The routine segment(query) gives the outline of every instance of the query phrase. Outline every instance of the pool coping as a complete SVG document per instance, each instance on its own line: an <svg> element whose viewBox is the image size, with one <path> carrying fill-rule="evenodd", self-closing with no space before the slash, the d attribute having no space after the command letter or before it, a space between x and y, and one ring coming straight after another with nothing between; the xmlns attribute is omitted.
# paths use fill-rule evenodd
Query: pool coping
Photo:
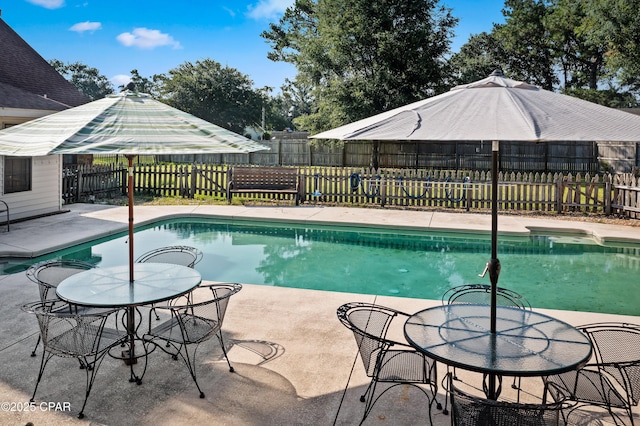
<svg viewBox="0 0 640 426"><path fill-rule="evenodd" d="M158 221L180 218L203 218L226 219L237 221L264 221L268 222L393 229L409 231L457 232L471 234L490 234L491 218L489 214L414 210L303 206L293 207L277 207L221 205L181 205L177 206L136 206L134 210L135 227L145 226ZM124 232L128 229L128 207L88 204L72 204L63 213L12 224L12 230L0 235L0 258L32 258L75 245ZM593 238L597 244L640 244L640 227L589 222L541 218L512 215L501 215L498 220L498 235L525 236L546 233L573 235Z"/></svg>

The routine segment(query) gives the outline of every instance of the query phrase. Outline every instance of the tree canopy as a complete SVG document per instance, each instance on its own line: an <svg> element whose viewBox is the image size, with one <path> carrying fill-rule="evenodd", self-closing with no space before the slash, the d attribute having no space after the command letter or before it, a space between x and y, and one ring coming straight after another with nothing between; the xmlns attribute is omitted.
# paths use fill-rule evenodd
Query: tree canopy
<svg viewBox="0 0 640 426"><path fill-rule="evenodd" d="M311 113L298 119L297 123L307 130L317 131L358 119L442 92L447 74L446 56L449 52L453 28L457 22L448 9L435 0L384 0L373 2L369 0L296 0L293 6L288 8L278 23L272 23L262 36L271 46L270 59L290 62L298 68L298 79L313 87L314 106Z"/></svg>
<svg viewBox="0 0 640 426"><path fill-rule="evenodd" d="M500 68L510 77L539 85L548 90L556 90L611 107L632 106L638 105L637 95L640 88L640 43L638 33L640 22L637 13L633 13L635 0L506 0L503 12L506 23L494 26L491 32L473 36L450 61L457 84L467 83L486 73L488 67Z"/></svg>
<svg viewBox="0 0 640 426"><path fill-rule="evenodd" d="M215 124L238 133L243 134L245 127L260 123L263 103L263 96L252 88L253 84L249 77L230 67L224 67L219 63L211 59L204 59L194 63L186 62L171 70L167 74L158 77L160 84L159 91L162 98L165 102L172 106Z"/></svg>
<svg viewBox="0 0 640 426"><path fill-rule="evenodd" d="M107 95L114 92L112 84L105 76L100 74L96 68L90 67L80 62L70 63L66 64L59 60L54 59L49 61L50 65L81 92L91 100L95 100L103 98Z"/></svg>

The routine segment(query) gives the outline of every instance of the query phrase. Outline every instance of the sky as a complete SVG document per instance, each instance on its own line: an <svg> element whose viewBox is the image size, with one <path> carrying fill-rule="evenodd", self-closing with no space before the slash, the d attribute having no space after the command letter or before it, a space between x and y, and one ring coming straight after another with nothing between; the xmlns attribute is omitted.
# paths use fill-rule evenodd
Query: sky
<svg viewBox="0 0 640 426"><path fill-rule="evenodd" d="M253 81L255 88L272 87L276 94L287 78L294 79L296 71L292 65L267 59L270 47L259 34L269 28L269 23L278 21L287 7L293 4L293 0L128 0L0 0L1 18L46 60L57 59L66 63L81 62L96 69L113 83L115 88L129 81L130 70L136 69L143 78L165 73L187 62L210 59L240 71ZM467 41L470 35L492 30L493 23L503 23L502 9L505 0L440 0L459 20L452 46L454 53Z"/></svg>

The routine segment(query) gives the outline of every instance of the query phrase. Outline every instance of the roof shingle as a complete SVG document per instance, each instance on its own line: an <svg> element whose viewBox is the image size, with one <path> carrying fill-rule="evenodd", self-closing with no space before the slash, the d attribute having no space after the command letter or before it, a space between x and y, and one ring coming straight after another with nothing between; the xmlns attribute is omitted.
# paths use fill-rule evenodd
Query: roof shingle
<svg viewBox="0 0 640 426"><path fill-rule="evenodd" d="M0 84L0 107L32 109L63 110L65 106L72 107L86 103L90 100L78 90L61 75L11 28L0 17Z"/></svg>

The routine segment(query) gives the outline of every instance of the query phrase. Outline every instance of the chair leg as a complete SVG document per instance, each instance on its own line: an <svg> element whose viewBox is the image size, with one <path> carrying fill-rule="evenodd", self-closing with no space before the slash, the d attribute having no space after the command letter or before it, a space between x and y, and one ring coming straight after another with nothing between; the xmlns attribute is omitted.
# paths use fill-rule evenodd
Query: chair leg
<svg viewBox="0 0 640 426"><path fill-rule="evenodd" d="M96 377L97 371L105 356L107 352L106 351L101 354L97 355L91 363L86 357L83 359L84 363L87 367L85 370L86 372L86 379L85 398L83 404L77 418L81 419L84 418L84 410L94 383Z"/></svg>
<svg viewBox="0 0 640 426"><path fill-rule="evenodd" d="M195 358L197 349L200 344L193 344L189 345L182 345L176 355L180 355L185 363L199 392L199 398L205 398L205 394L201 389L197 381L196 372L196 365ZM193 346L192 352L193 353L189 354L190 346Z"/></svg>
<svg viewBox="0 0 640 426"><path fill-rule="evenodd" d="M512 385L511 384L512 389L518 390L517 391L517 402L520 402L521 381L521 378L519 377L514 377L514 379Z"/></svg>
<svg viewBox="0 0 640 426"><path fill-rule="evenodd" d="M229 367L229 371L234 373L234 369L229 360L226 349L224 343L221 330L218 333L218 339L224 355Z"/></svg>
<svg viewBox="0 0 640 426"><path fill-rule="evenodd" d="M38 333L38 338L35 346L31 354L31 357L35 357L37 354L36 355L36 350L40 343L41 339L40 333L39 335Z"/></svg>
<svg viewBox="0 0 640 426"><path fill-rule="evenodd" d="M34 402L36 393L40 382L42 378L47 364L52 357L54 355L48 354L47 353L47 352L43 350L43 354L42 355L40 368L39 370L36 384L34 388L30 402Z"/></svg>

